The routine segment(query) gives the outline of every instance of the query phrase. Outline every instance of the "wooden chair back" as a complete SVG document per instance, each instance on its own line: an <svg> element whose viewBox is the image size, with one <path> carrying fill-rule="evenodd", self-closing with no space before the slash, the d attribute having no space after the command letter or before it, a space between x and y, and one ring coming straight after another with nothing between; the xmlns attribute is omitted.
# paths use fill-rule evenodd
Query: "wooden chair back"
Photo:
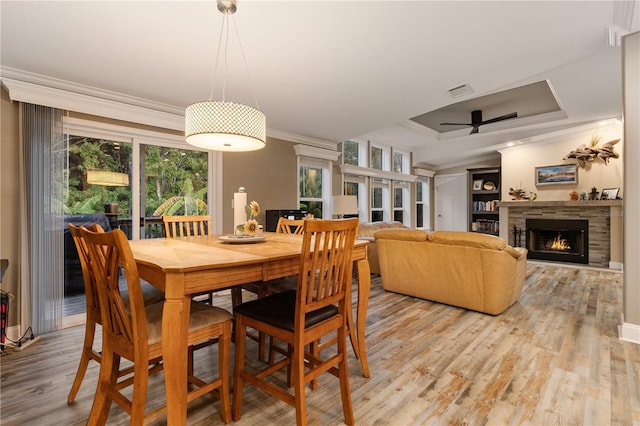
<svg viewBox="0 0 640 426"><path fill-rule="evenodd" d="M210 215L197 215L195 216L162 216L164 230L166 238L174 238L209 235L212 233L212 219Z"/></svg>
<svg viewBox="0 0 640 426"><path fill-rule="evenodd" d="M100 304L96 282L91 267L91 260L89 256L88 249L85 240L80 236L79 227L69 222L68 226L73 240L77 250L80 262L83 278L86 301L86 311L87 321L92 321L98 324L102 324L100 316ZM95 224L86 228L93 232L103 233L104 229L99 224Z"/></svg>
<svg viewBox="0 0 640 426"><path fill-rule="evenodd" d="M120 348L131 347L126 355L133 356L135 349L145 347L136 343L148 341L147 328L147 322L141 286L137 268L130 246L125 234L118 229L109 232L97 233L80 227L79 232L87 247L90 259L90 264L96 281L101 310L103 343L114 344ZM128 296L128 304L124 301L120 289L120 273L121 267L126 281Z"/></svg>
<svg viewBox="0 0 640 426"><path fill-rule="evenodd" d="M350 291L351 287L352 265L352 252L357 233L359 220L356 218L344 220L309 220L304 222L303 231L303 242L301 254L301 263L298 276L296 316L296 326L304 328L306 314L330 305L340 304L344 305L346 291Z"/></svg>
<svg viewBox="0 0 640 426"><path fill-rule="evenodd" d="M276 231L277 233L294 234L300 235L303 231L303 227L305 220L303 219L291 219L280 217L277 224Z"/></svg>

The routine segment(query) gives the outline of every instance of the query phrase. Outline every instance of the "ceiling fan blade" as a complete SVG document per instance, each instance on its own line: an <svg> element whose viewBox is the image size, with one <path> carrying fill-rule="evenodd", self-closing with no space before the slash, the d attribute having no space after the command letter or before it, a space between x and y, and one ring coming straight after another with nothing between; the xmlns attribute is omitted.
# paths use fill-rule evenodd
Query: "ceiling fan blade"
<svg viewBox="0 0 640 426"><path fill-rule="evenodd" d="M483 121L480 125L483 125L505 120L515 118L517 117L517 112L513 112L513 113L508 114L494 118L487 120Z"/></svg>
<svg viewBox="0 0 640 426"><path fill-rule="evenodd" d="M469 123L440 123L440 125L453 125L468 126L472 126L475 124Z"/></svg>
<svg viewBox="0 0 640 426"><path fill-rule="evenodd" d="M479 133L479 126L474 126L470 133L471 134L475 134Z"/></svg>

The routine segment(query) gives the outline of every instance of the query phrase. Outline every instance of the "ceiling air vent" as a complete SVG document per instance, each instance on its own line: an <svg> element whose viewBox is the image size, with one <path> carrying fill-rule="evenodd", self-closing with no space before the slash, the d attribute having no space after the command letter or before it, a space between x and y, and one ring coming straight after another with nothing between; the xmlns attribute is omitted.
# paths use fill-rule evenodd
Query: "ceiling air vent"
<svg viewBox="0 0 640 426"><path fill-rule="evenodd" d="M457 98L463 96L473 93L473 91L470 86L466 84L464 84L448 89L448 91L453 98Z"/></svg>

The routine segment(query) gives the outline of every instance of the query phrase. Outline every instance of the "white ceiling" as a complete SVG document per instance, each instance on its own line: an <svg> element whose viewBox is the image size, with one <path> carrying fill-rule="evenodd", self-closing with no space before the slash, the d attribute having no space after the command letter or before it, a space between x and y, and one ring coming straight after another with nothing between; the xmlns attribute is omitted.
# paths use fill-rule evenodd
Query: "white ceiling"
<svg viewBox="0 0 640 426"><path fill-rule="evenodd" d="M250 74L248 78L233 32L230 39L227 66L219 65L213 98L221 98L222 81L226 79L226 100L254 105L256 97L272 134L286 133L335 143L357 137L413 151L416 164L437 170L489 155L508 141L526 139L544 133L622 115L620 47L608 47L606 26L625 24L632 32L640 29L640 1L264 1L238 0L238 11L234 16ZM222 18L214 1L69 1L1 1L1 73L26 80L43 77L79 84L78 91L98 89L157 103L158 109L180 113L190 103L209 98L214 74L215 56ZM562 115L550 114L542 124L525 117L480 127L480 134L469 135L469 128L439 133L408 119L452 104L546 79L563 111ZM466 82L475 92L462 98L452 98L447 90ZM632 10L631 20L623 19Z"/></svg>

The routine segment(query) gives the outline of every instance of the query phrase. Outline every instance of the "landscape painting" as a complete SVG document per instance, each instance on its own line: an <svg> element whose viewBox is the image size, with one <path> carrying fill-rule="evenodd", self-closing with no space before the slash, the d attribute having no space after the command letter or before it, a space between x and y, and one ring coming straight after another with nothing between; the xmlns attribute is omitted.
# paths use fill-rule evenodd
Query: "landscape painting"
<svg viewBox="0 0 640 426"><path fill-rule="evenodd" d="M578 184L577 169L577 164L571 164L569 165L535 167L535 182L536 186L542 185L559 184Z"/></svg>

